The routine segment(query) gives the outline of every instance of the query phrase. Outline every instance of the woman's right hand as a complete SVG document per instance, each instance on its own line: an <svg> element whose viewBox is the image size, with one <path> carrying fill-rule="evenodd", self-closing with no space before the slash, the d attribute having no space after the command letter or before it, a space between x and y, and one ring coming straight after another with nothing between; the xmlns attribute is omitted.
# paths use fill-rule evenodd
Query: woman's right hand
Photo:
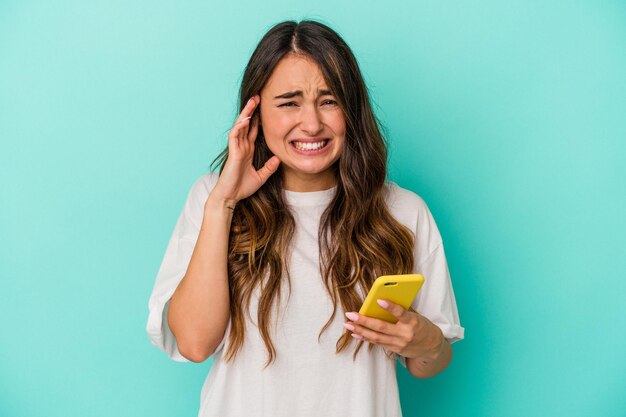
<svg viewBox="0 0 626 417"><path fill-rule="evenodd" d="M216 185L209 196L209 200L228 202L234 206L240 200L248 197L258 190L277 169L281 161L277 156L272 156L258 171L253 167L254 144L258 132L259 118L258 114L251 120L254 111L260 102L260 95L255 95L248 102L240 114L228 135L228 157Z"/></svg>

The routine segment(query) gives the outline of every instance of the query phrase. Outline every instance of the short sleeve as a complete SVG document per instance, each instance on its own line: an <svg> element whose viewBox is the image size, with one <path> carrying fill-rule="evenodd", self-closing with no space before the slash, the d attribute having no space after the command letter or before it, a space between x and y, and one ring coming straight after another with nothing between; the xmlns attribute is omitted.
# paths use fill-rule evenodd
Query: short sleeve
<svg viewBox="0 0 626 417"><path fill-rule="evenodd" d="M413 308L440 328L444 336L451 344L464 338L464 328L461 326L455 297L449 272L443 244L441 242L434 251L416 269L416 273L422 274L425 278L424 284L418 295L412 304ZM406 367L405 357L397 356L402 365Z"/></svg>
<svg viewBox="0 0 626 417"><path fill-rule="evenodd" d="M190 362L179 352L175 337L169 327L167 319L170 299L186 272L198 237L204 214L204 205L209 194L217 181L217 174L209 173L197 179L189 191L181 213L178 218L161 263L148 304L149 314L146 329L149 338L153 345L166 352L170 359L181 362ZM216 352L222 349L229 328L227 327L224 339L219 344Z"/></svg>
<svg viewBox="0 0 626 417"><path fill-rule="evenodd" d="M404 223L410 225L416 236L414 251L414 273L422 274L425 278L424 283L412 305L415 310L439 327L450 344L463 339L465 329L461 326L454 291L445 253L443 241L431 212L425 202L418 196L412 193L414 198L408 199L415 205L412 216L405 215L408 208L404 203L405 217L414 217L414 221ZM399 362L406 368L406 360L402 355L397 355Z"/></svg>

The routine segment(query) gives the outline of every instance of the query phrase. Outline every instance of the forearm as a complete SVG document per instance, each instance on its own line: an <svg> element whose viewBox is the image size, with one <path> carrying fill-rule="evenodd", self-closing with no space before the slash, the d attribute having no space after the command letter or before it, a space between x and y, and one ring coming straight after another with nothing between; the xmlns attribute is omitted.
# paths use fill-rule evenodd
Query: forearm
<svg viewBox="0 0 626 417"><path fill-rule="evenodd" d="M223 337L230 313L227 267L228 241L232 216L232 211L225 202L215 201L209 196L206 203L201 229L186 272L171 298L167 321L176 339L179 350L183 356L195 362L201 362L211 355Z"/></svg>
<svg viewBox="0 0 626 417"><path fill-rule="evenodd" d="M411 358L406 358L406 362L407 368L412 375L417 378L430 378L442 372L449 364L452 358L452 348L443 335L439 327L431 323L429 327L429 335L427 339L428 353L421 357Z"/></svg>

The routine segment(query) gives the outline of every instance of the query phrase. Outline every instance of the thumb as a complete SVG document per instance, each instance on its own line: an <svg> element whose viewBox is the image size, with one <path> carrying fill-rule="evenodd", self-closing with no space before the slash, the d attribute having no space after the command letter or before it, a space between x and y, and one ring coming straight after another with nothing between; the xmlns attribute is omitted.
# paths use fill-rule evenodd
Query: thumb
<svg viewBox="0 0 626 417"><path fill-rule="evenodd" d="M270 176L275 173L279 166L281 161L277 156L272 156L257 172L261 179L264 184Z"/></svg>

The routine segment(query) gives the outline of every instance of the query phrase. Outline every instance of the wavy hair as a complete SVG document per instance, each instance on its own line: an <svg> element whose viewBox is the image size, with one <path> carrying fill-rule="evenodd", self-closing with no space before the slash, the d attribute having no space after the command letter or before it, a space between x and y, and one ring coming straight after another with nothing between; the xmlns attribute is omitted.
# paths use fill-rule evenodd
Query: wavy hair
<svg viewBox="0 0 626 417"><path fill-rule="evenodd" d="M319 237L320 271L333 305L332 315L319 333L318 340L334 319L339 301L344 311L358 311L367 292L378 275L411 273L414 265L412 251L415 235L393 218L384 201L387 155L386 144L379 127L380 123L372 111L367 89L353 53L341 37L327 25L311 20L281 22L270 29L259 42L245 69L239 95L240 113L249 99L261 91L278 62L289 53L303 55L317 62L345 117L346 133L344 148L338 161L333 166L337 182L337 192L320 219ZM290 257L290 244L295 228L295 221L283 199L280 169L253 195L238 202L234 210L229 239L228 266L231 324L230 337L225 359L230 362L243 346L245 327L244 314L248 314L253 290L260 285L257 320L259 330L268 352L266 367L276 359L276 351L270 337L271 309L277 297L279 302L284 276L291 290L290 274L285 263ZM252 164L258 170L273 155L266 144L261 124L259 125ZM345 330L335 345L337 354L346 349L353 339ZM227 146L210 165L219 166L221 174L228 156ZM355 341L354 360L364 341Z"/></svg>

